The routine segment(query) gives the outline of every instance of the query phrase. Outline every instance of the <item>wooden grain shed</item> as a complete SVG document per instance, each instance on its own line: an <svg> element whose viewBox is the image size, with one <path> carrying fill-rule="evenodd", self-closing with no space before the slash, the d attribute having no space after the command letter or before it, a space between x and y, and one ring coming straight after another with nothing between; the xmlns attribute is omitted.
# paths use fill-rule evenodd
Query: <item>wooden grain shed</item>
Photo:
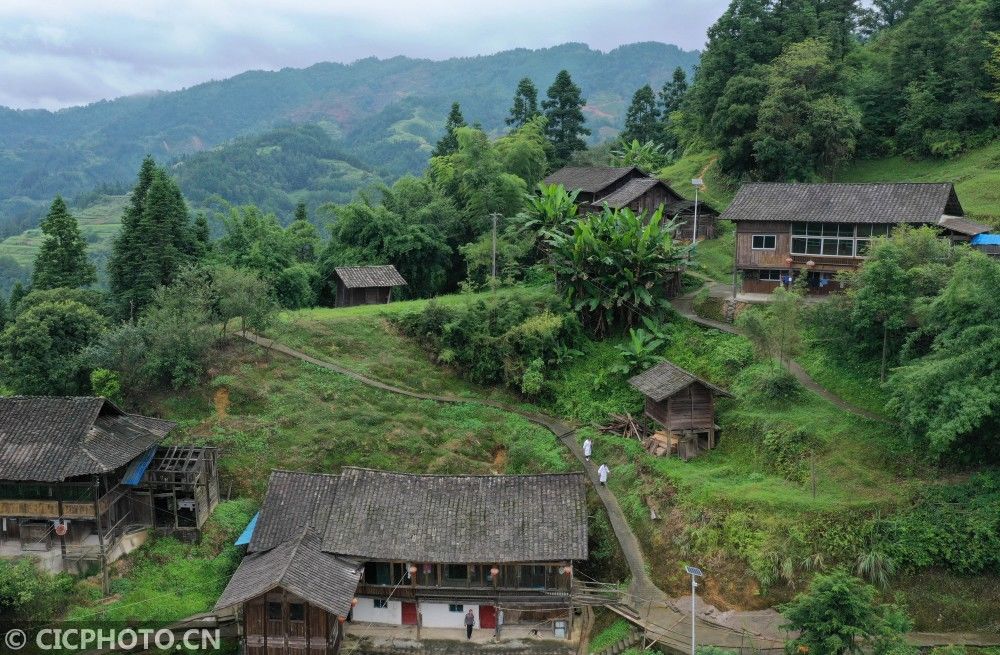
<svg viewBox="0 0 1000 655"><path fill-rule="evenodd" d="M715 423L715 397L720 395L731 397L729 392L669 362L665 361L630 379L629 384L645 395L645 414L664 428L665 432L659 439L668 445L665 454L675 452L683 459L689 459L704 451L715 448L718 427Z"/></svg>
<svg viewBox="0 0 1000 655"><path fill-rule="evenodd" d="M387 304L390 300L392 287L407 285L406 281L392 264L379 266L341 267L335 267L336 289L335 307L344 307L375 304Z"/></svg>

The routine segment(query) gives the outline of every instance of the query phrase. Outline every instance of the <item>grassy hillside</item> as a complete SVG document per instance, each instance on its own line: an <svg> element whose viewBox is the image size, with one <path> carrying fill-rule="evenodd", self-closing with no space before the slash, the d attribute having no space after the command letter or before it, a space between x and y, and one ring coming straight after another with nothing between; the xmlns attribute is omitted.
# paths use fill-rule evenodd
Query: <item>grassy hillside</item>
<svg viewBox="0 0 1000 655"><path fill-rule="evenodd" d="M611 485L649 556L654 576L664 588L681 595L689 582L681 575L680 562L694 562L712 572L704 590L711 601L723 607L760 608L787 599L815 568L846 563L852 567L872 520L907 513L918 490L946 482L905 454L892 425L858 419L807 391L792 400L767 400L742 393L720 404L721 445L717 450L689 462L649 457L635 441L607 435L585 426L578 435L595 437L595 456L612 467ZM418 311L423 301L379 307L312 310L286 313L271 334L316 356L409 389L510 398L510 392L476 388L431 361L427 354L396 332L383 314ZM602 421L607 411L641 411L641 400L614 368L620 358L612 342L585 342L582 356L551 375L547 394L537 402L549 411L589 423ZM982 629L1000 609L995 576L964 589L958 578L940 571L902 576L889 588L905 590L909 607L923 629ZM751 347L740 337L701 329L683 321L671 325L668 358L729 388L738 388L738 374L746 369ZM809 452L785 453L779 443L764 440L768 431L795 427L809 434ZM416 468L435 464L433 451L424 457L409 460L406 453L395 453L393 464ZM326 448L307 454L301 463L317 467L332 462ZM254 393L262 398L272 395L267 379L254 377ZM372 417L362 399L361 420L384 423L386 417ZM472 454L459 466L490 466ZM436 429L446 429L456 417L444 416ZM448 296L444 303L462 303L470 296ZM654 506L661 518L651 521L648 507ZM361 456L366 459L386 453L377 449ZM485 442L496 444L507 427ZM294 409L291 422L302 425L295 415L306 410ZM435 417L443 410L428 404ZM551 438L538 434L538 438L551 445Z"/></svg>

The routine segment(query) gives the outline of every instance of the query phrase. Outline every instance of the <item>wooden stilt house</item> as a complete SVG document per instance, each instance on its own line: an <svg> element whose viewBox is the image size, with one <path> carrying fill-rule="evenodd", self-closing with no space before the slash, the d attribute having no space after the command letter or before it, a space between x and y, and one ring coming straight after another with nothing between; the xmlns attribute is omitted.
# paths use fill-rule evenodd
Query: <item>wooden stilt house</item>
<svg viewBox="0 0 1000 655"><path fill-rule="evenodd" d="M658 454L675 454L686 460L716 446L718 427L715 423L715 396L732 396L729 392L669 362L665 361L630 379L629 383L645 396L645 414L662 427L663 431L656 433L647 447Z"/></svg>
<svg viewBox="0 0 1000 655"><path fill-rule="evenodd" d="M336 307L346 307L359 305L386 304L390 301L392 287L404 286L408 283L391 264L382 266L342 267L335 268L336 286Z"/></svg>

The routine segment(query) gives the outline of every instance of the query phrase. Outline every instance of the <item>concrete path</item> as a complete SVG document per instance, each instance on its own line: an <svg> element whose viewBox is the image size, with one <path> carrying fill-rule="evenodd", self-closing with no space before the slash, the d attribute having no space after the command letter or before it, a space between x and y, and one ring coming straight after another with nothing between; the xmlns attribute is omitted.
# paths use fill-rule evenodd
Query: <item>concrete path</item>
<svg viewBox="0 0 1000 655"><path fill-rule="evenodd" d="M575 437L575 427L549 415L527 411L493 400L421 393L398 388L339 365L319 359L275 341L249 332L241 332L240 336L263 347L348 377L368 386L394 394L445 403L473 403L517 414L551 431L581 463L594 489L604 506L629 568L632 580L624 599L635 619L646 628L647 643L653 640L680 653L690 652L690 634L691 624L690 597L674 599L658 588L649 576L641 547L613 493L599 483L596 468L584 458L581 445ZM786 635L779 627L782 619L775 610L721 612L697 598L696 602L695 621L698 644L726 647L749 653L755 651L771 655L783 655ZM906 639L915 645L928 646L963 644L986 646L1000 644L1000 636L971 633L910 633ZM696 316L703 325L715 323Z"/></svg>
<svg viewBox="0 0 1000 655"><path fill-rule="evenodd" d="M843 410L856 416L870 420L886 423L892 423L889 419L862 408L853 405L820 385L794 360L789 360L786 365L790 373L805 387ZM693 308L693 300L697 291L677 297L671 301L672 306L683 317L699 325L733 334L740 334L739 330L732 324L704 318L696 314Z"/></svg>

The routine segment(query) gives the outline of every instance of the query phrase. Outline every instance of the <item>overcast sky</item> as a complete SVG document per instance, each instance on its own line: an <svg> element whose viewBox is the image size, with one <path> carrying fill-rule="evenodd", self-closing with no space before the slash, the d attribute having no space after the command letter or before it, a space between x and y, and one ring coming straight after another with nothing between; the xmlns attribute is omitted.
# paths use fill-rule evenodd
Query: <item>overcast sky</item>
<svg viewBox="0 0 1000 655"><path fill-rule="evenodd" d="M537 48L576 40L606 51L624 43L657 40L694 50L703 46L707 27L721 14L729 0L448 0L195 0L1 0L0 5L0 105L18 108L57 108L154 90L173 90L251 70L306 66L323 61L349 62L368 56L388 57L400 54L437 59L463 55L486 54L517 47Z"/></svg>

